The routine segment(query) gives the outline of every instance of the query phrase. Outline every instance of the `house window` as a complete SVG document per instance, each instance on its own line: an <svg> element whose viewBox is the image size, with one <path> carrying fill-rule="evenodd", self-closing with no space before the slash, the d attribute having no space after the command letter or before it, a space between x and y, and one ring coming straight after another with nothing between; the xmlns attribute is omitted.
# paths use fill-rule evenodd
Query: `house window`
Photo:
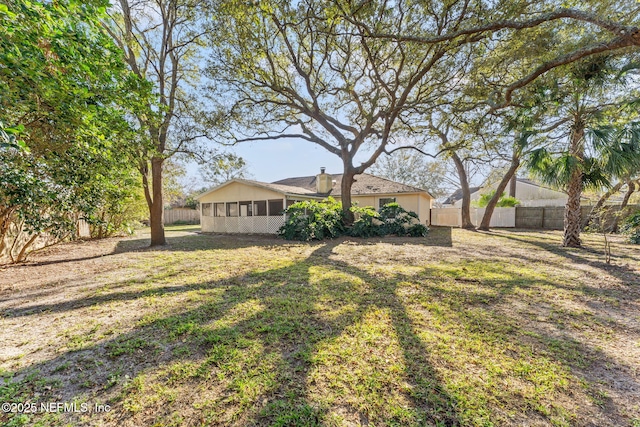
<svg viewBox="0 0 640 427"><path fill-rule="evenodd" d="M202 216L212 216L212 203L203 203L202 206Z"/></svg>
<svg viewBox="0 0 640 427"><path fill-rule="evenodd" d="M268 215L271 216L279 216L283 214L283 200L281 199L277 199L275 200L269 200L268 203Z"/></svg>
<svg viewBox="0 0 640 427"><path fill-rule="evenodd" d="M254 209L253 207L253 212L255 216L267 216L267 202L264 200L260 201L256 201L253 203Z"/></svg>
<svg viewBox="0 0 640 427"><path fill-rule="evenodd" d="M390 203L394 203L396 202L396 198L395 197L393 198L380 198L379 201L379 208L381 208Z"/></svg>
<svg viewBox="0 0 640 427"><path fill-rule="evenodd" d="M252 216L252 202L250 201L242 201L244 202L239 202L239 216L244 217L248 217Z"/></svg>
<svg viewBox="0 0 640 427"><path fill-rule="evenodd" d="M215 203L214 206L214 216L217 217L222 217L226 216L225 213L225 204L223 203Z"/></svg>
<svg viewBox="0 0 640 427"><path fill-rule="evenodd" d="M230 202L226 204L226 213L228 217L237 217L238 215L238 203L236 202Z"/></svg>
<svg viewBox="0 0 640 427"><path fill-rule="evenodd" d="M290 199L286 201L286 207L288 208L293 204L298 202L298 200L290 200Z"/></svg>

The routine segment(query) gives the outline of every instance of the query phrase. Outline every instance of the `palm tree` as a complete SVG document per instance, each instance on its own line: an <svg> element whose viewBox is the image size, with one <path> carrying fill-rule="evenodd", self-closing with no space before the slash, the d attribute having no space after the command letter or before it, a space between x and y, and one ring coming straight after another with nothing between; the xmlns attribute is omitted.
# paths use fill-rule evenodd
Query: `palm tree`
<svg viewBox="0 0 640 427"><path fill-rule="evenodd" d="M549 146L533 150L527 162L533 173L547 183L565 189L569 197L565 207L563 247L581 247L580 235L582 225L580 203L583 189L587 187L609 188L613 178L623 177L640 162L640 124L631 121L637 117L637 110L628 110L627 94L620 91L620 76L607 58L597 58L588 62L581 63L550 83L550 98L555 104L552 114L567 118L567 125L549 137L556 141Z"/></svg>

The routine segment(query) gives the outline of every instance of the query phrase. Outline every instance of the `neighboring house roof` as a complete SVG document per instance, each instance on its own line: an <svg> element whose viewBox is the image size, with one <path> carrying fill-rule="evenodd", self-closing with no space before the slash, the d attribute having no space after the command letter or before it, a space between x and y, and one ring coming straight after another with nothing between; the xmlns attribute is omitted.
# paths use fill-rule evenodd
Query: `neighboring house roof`
<svg viewBox="0 0 640 427"><path fill-rule="evenodd" d="M369 174L364 173L356 175L351 192L352 195L388 194L405 193L429 193L425 190L420 188L407 185ZM277 181L271 184L291 186L302 188L315 192L316 186L316 176L307 176L303 177L288 178ZM341 196L341 188L342 174L329 174L335 183L331 191L324 195Z"/></svg>
<svg viewBox="0 0 640 427"><path fill-rule="evenodd" d="M548 187L539 184L529 179L521 178L516 178L517 182L541 188L552 191L565 194L564 192ZM453 204L462 199L462 189L458 189L448 197L442 204ZM470 194L473 194L481 190L484 187L470 187Z"/></svg>
<svg viewBox="0 0 640 427"><path fill-rule="evenodd" d="M529 179L521 178L516 178L517 181L526 184L542 188L549 190L567 194L563 192L563 191L539 184Z"/></svg>
<svg viewBox="0 0 640 427"><path fill-rule="evenodd" d="M458 189L448 197L443 203L444 204L453 204L458 201L462 199L462 189ZM470 194L472 194L480 190L482 188L480 187L470 187Z"/></svg>

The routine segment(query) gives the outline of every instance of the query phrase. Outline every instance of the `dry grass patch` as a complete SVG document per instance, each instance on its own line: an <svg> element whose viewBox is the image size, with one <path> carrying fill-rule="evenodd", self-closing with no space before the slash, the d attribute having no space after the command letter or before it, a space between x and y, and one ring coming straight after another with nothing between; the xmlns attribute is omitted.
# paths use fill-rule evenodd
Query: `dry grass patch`
<svg viewBox="0 0 640 427"><path fill-rule="evenodd" d="M64 245L44 253L27 264L0 270L0 367L5 384L0 387L0 400L15 403L72 402L89 404L89 412L0 414L2 425L190 426L194 425L349 426L490 426L495 425L640 426L640 250L613 237L613 263L605 264L599 236L586 236L587 250L562 249L558 232L495 231L489 234L437 228L426 238L343 239L311 244L288 243L271 237L202 235L193 227L169 227L169 247L148 250L146 236ZM111 405L110 412L93 412L95 403Z"/></svg>

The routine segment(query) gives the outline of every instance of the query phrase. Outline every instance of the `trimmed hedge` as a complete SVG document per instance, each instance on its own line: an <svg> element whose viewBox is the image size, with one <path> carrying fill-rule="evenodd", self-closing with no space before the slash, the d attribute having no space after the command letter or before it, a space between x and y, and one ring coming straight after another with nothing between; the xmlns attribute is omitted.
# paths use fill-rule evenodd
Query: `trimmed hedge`
<svg viewBox="0 0 640 427"><path fill-rule="evenodd" d="M279 235L288 240L300 240L305 241L332 238L343 235L366 238L390 235L418 237L426 236L429 228L420 223L418 215L414 212L409 212L405 210L396 203L386 204L378 213L371 207L351 207L356 219L350 228L345 226L341 203L330 198L322 202L312 201L297 202L286 209L287 219L284 225L279 229Z"/></svg>

